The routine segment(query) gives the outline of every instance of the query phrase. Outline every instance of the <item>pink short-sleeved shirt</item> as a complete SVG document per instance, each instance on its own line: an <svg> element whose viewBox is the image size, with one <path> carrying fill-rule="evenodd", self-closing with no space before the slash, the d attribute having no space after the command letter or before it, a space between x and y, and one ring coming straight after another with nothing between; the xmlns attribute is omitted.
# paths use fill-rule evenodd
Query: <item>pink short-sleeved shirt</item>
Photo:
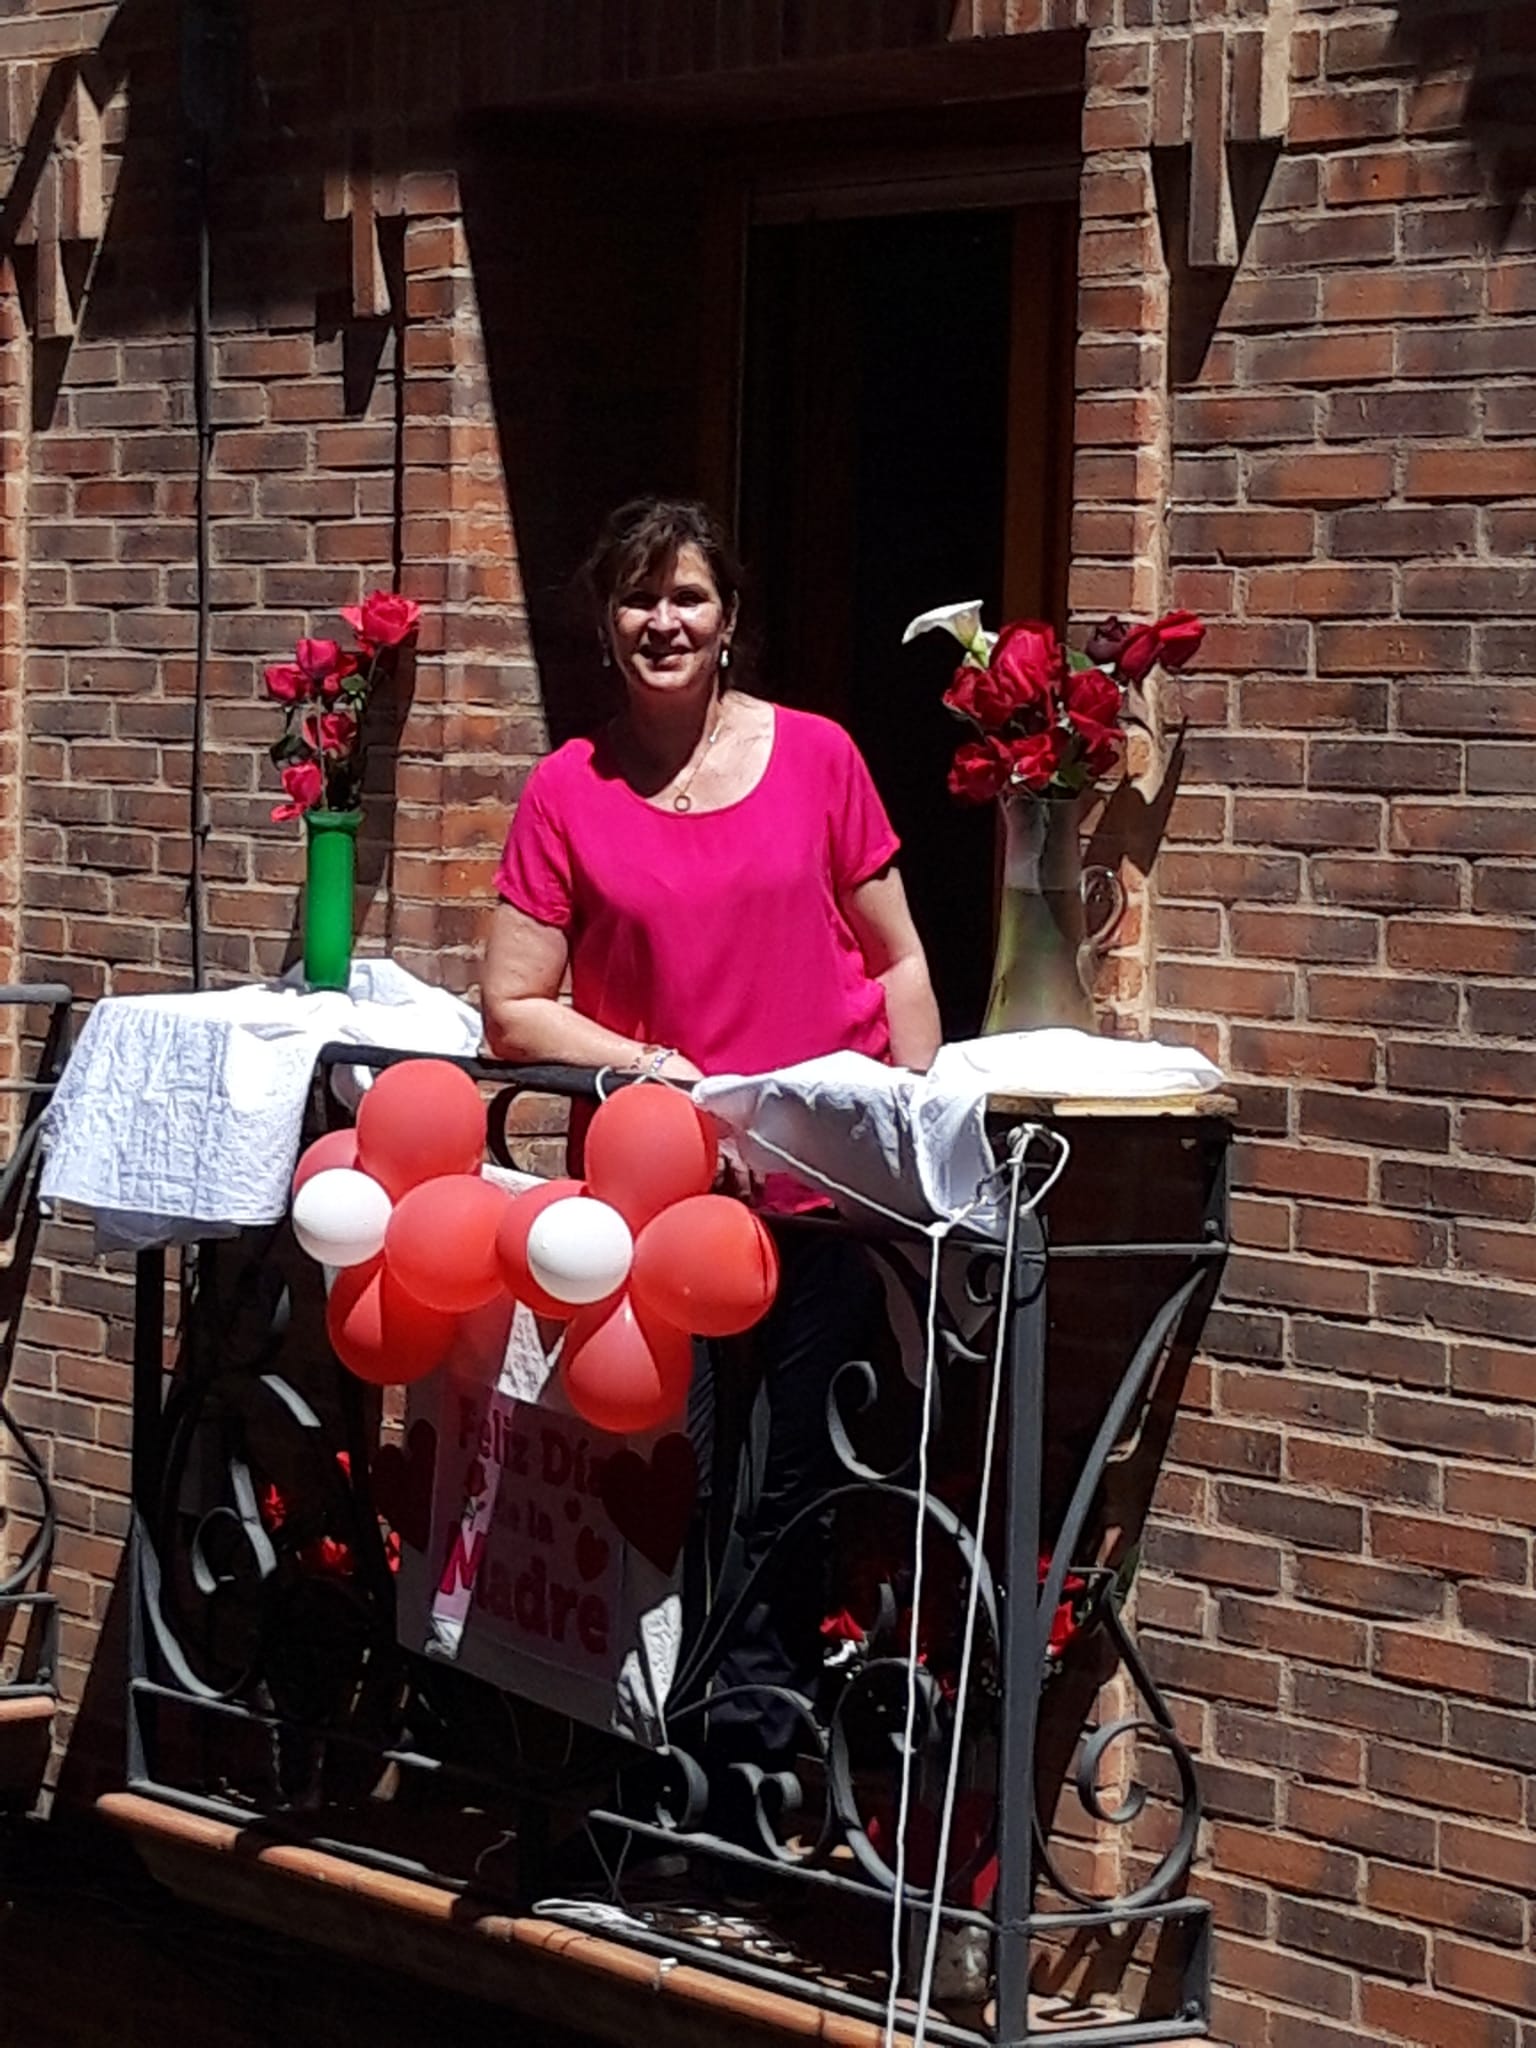
<svg viewBox="0 0 1536 2048"><path fill-rule="evenodd" d="M571 740L536 766L513 820L496 880L500 895L530 916L569 935L573 1003L580 1012L626 1036L676 1047L706 1073L759 1072L837 1050L857 1050L884 1061L891 1052L883 989L868 973L840 903L892 859L899 845L861 755L840 725L808 713L775 706L773 743L766 770L749 794L720 810L679 813L648 803L634 792L590 739Z"/></svg>

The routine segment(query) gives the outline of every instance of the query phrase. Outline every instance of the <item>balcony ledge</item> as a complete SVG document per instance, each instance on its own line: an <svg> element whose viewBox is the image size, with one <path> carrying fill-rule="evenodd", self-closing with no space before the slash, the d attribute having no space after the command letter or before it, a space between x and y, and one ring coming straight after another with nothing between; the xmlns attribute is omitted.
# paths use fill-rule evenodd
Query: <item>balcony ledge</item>
<svg viewBox="0 0 1536 2048"><path fill-rule="evenodd" d="M880 2026L644 1954L620 1943L537 1918L482 1911L449 1888L397 1875L189 1812L155 1798L117 1791L96 1802L101 1817L130 1836L149 1872L179 1897L377 1965L380 1961L464 1995L514 2007L528 2016L632 2048L640 2006L648 1997L665 1999L668 2039L678 2048L723 2048L773 2039L823 2042L834 2048L881 2048ZM1174 2037L1182 2042L1209 2038L1193 2033Z"/></svg>

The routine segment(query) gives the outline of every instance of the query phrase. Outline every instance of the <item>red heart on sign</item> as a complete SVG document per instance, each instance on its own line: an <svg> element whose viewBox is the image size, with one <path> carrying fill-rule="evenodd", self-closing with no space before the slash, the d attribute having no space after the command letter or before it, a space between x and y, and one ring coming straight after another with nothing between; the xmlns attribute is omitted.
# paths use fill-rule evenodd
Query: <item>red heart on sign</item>
<svg viewBox="0 0 1536 2048"><path fill-rule="evenodd" d="M428 1546L437 1442L436 1430L430 1422L419 1419L410 1429L403 1448L394 1444L381 1447L374 1459L370 1473L374 1507L398 1535L403 1545L422 1553Z"/></svg>
<svg viewBox="0 0 1536 2048"><path fill-rule="evenodd" d="M588 1526L584 1526L579 1533L575 1553L577 1568L582 1579L588 1583L601 1576L608 1563L610 1552L610 1545Z"/></svg>
<svg viewBox="0 0 1536 2048"><path fill-rule="evenodd" d="M675 1432L661 1439L648 1461L629 1448L612 1455L603 1465L600 1487L602 1501L621 1537L662 1572L670 1574L676 1566L689 1525L697 1492L697 1462L693 1445L687 1436Z"/></svg>

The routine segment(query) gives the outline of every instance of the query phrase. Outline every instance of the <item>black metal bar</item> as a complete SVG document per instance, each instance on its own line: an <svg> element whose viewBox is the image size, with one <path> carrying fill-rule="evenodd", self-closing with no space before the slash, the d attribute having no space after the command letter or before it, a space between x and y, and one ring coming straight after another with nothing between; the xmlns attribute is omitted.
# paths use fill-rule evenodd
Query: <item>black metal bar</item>
<svg viewBox="0 0 1536 2048"><path fill-rule="evenodd" d="M715 1586L689 1623L668 1705L671 1752L615 1744L610 1762L581 1751L551 1769L524 1758L517 1727L483 1750L464 1740L467 1678L447 1676L395 1648L391 1581L378 1556L366 1463L374 1429L364 1390L349 1381L327 1387L324 1349L300 1348L307 1379L285 1380L276 1360L287 1326L277 1315L251 1355L237 1354L208 1271L184 1322L184 1360L170 1383L162 1372L165 1254L139 1257L134 1350L133 1601L130 1608L129 1777L135 1790L255 1830L462 1890L475 1885L351 1836L346 1821L359 1758L397 1768L419 1788L413 1796L517 1815L516 1906L583 1924L544 1901L548 1814L581 1812L589 1827L641 1847L682 1848L706 1866L767 1873L830 1905L890 1910L893 1876L857 1803L848 1757L836 1754L837 1719L863 1674L866 1711L905 1659L892 1589L851 1677L831 1662L800 1747L800 1787L827 1815L798 1842L784 1840L754 1789L762 1838L723 1828L714 1780L676 1744L703 1746L714 1674L742 1606L771 1594L772 1580ZM995 1958L995 2014L983 2034L936 2014L929 2035L956 2048L1031 2048L1039 2042L1145 2044L1187 2035L1205 2019L1209 1913L1203 1901L1142 1893L1101 1901L1072 1893L1068 1911L1040 1911L1036 1893L1054 1878L1034 1810L1036 1736L1053 1668L1047 1633L1069 1570L1092 1575L1092 1560L1078 1558L1108 1454L1213 1292L1226 1245L1223 1127L1207 1119L1193 1135L1209 1156L1177 1167L1183 1188L1202 1170L1203 1237L1060 1244L1046 1214L1021 1217L1008 1272L996 1241L956 1232L954 1254L988 1279L970 1298L984 1318L1001 1293L1009 1305L1000 1514L972 1529L971 1493L934 1499L926 1526L951 1554L963 1599L967 1575L983 1585L979 1644L999 1682L967 1715L967 1737L1000 1745L993 1840L997 1878L991 1899L961 1905L914 1884L902 1900L912 1929L984 1930ZM250 1433L260 1416L286 1431L311 1484L338 1485L330 1447L345 1445L356 1571L338 1597L361 1631L357 1681L333 1709L296 1714L268 1665L288 1618L294 1549L258 1526L251 1493L264 1475ZM1116 1382L1079 1470L1042 1588L1042 1461L1050 1267L1085 1260L1178 1265ZM1131 1926L1181 1929L1182 1997L1178 2015L1042 2029L1030 2021L1029 1980L1037 1942ZM838 1425L830 1396L827 1422L841 1470L783 1532L784 1541L863 1500L916 1526L907 1451L872 1454ZM621 1929L618 1937L864 2019L883 2016L879 2000L666 1933ZM228 1794L167 1781L155 1735L172 1702L212 1731L245 1726ZM210 1586L248 1582L261 1630L249 1666L207 1657L208 1616L185 1589L194 1564ZM1177 1733L1110 1601L1107 1572L1098 1573L1081 1603L1085 1630L1104 1618L1147 1714L1099 1732L1103 1741ZM456 1061L508 1101L525 1091L592 1100L600 1078L588 1069ZM986 1391L991 1346L971 1322L941 1322L940 1383ZM939 1768L948 1724L932 1669L913 1770ZM414 1055L337 1043L322 1053L316 1107L332 1067L385 1067ZM232 1297L281 1247L281 1231L231 1247ZM921 1228L861 1228L817 1218L791 1228L881 1242L927 1243ZM885 1398L876 1369L849 1361L849 1415ZM338 1528L320 1495L285 1505L303 1528ZM671 1792L644 1811L669 1768L694 1784L682 1820ZM228 1473L239 1472L245 1505L229 1506ZM889 1427L910 1433L910 1411L894 1403Z"/></svg>
<svg viewBox="0 0 1536 2048"><path fill-rule="evenodd" d="M1013 1305L1007 1356L1007 1423L1001 1727L998 1770L997 1853L996 2034L1001 2041L1019 2019L1027 2038L1033 1894L1033 1794L1039 1694L1044 1666L1035 1626L1035 1600L1040 1550L1040 1493L1048 1278L1037 1262L1045 1249L1045 1224L1037 1213L1021 1219L1015 1268L1003 1278Z"/></svg>

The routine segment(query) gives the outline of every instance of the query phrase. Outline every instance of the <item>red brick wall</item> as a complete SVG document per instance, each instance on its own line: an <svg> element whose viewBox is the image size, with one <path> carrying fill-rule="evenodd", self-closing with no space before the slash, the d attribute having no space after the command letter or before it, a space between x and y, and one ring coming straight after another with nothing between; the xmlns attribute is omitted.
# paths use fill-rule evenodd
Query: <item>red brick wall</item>
<svg viewBox="0 0 1536 2048"><path fill-rule="evenodd" d="M1207 1044L1239 1083L1238 1256L1161 1485L1140 1591L1142 1629L1205 1763L1212 1815L1203 1883L1219 1910L1219 2038L1249 2048L1319 2048L1362 2040L1526 2048L1536 2033L1536 1974L1525 1959L1536 1844L1527 1809L1536 1606L1528 1532L1536 1502L1531 1229L1536 1183L1530 1016L1536 731L1523 689L1536 667L1536 218L1518 144L1535 43L1523 5L1301 7L1286 148L1233 150L1256 207L1235 277L1190 271L1180 255L1186 151L1153 147L1158 47L1185 27L1179 0L1087 0L1072 605L1077 616L1187 602L1214 622L1199 672L1160 704L1164 735L1188 717L1181 781L1138 925L1106 988L1127 1021ZM458 204L456 108L563 94L797 88L887 80L903 48L1073 23L1064 5L567 6L538 43L500 8L402 5L363 33L347 8L256 11L238 137L215 176L216 447L208 926L216 979L276 968L292 943L299 842L271 823L260 662L394 570L431 611L398 754L382 759L369 827L367 942L466 987L507 805L544 735L475 288ZM0 338L0 743L24 703L26 841L19 909L25 970L67 973L85 997L184 981L192 625L186 215L172 206L176 70L167 12L32 7L7 20L6 165L15 167L57 54L103 46L101 96L123 74L132 135L76 339L32 348L8 294ZM90 1266L80 1230L51 1231L14 1371L18 1405L50 1439L66 1529L59 1569L70 1702L84 1689L125 1515L127 1283ZM352 320L347 224L325 219L326 174L371 154L394 317ZM1145 865L1159 770L1148 758L1145 812L1116 824ZM11 907L0 809L0 952ZM22 312L37 258L18 251Z"/></svg>

